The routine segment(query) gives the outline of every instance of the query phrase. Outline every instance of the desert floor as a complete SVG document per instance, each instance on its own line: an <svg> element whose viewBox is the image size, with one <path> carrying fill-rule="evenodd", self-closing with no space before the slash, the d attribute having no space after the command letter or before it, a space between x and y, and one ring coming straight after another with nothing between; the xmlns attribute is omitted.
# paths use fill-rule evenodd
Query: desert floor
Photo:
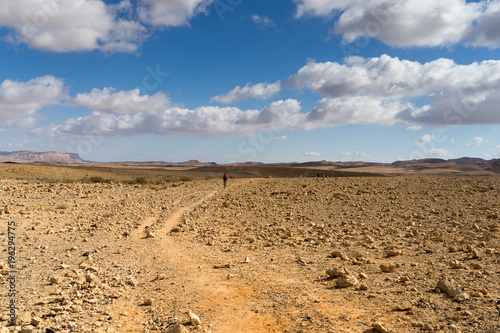
<svg viewBox="0 0 500 333"><path fill-rule="evenodd" d="M169 179L135 183L63 181L87 177L55 170L51 181L32 176L0 180L0 226L2 250L0 278L1 303L0 332L367 332L500 332L500 180L465 178L269 178L231 179L226 190L219 179ZM9 323L8 225L15 221L17 325L6 327ZM193 312L199 319L188 316Z"/></svg>

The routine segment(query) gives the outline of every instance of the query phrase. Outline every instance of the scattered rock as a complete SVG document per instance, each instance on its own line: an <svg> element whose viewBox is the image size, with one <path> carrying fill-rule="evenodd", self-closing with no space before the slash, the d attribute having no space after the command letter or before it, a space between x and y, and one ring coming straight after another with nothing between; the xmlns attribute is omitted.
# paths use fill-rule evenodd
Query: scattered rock
<svg viewBox="0 0 500 333"><path fill-rule="evenodd" d="M388 331L381 323L377 322L373 324L372 323L372 328L377 332L384 333L388 333Z"/></svg>
<svg viewBox="0 0 500 333"><path fill-rule="evenodd" d="M166 333L189 333L189 332L186 327L181 324L177 323L168 328L165 332Z"/></svg>
<svg viewBox="0 0 500 333"><path fill-rule="evenodd" d="M347 288L352 287L358 284L358 282L357 278L351 275L346 275L339 278L335 281L336 285L336 287L341 288Z"/></svg>
<svg viewBox="0 0 500 333"><path fill-rule="evenodd" d="M381 264L380 267L381 271L385 273L391 273L395 271L396 270L396 266L393 264Z"/></svg>
<svg viewBox="0 0 500 333"><path fill-rule="evenodd" d="M337 268L334 267L334 268L327 270L326 273L329 277L336 278L345 276L351 274L349 270L346 268L345 267Z"/></svg>
<svg viewBox="0 0 500 333"><path fill-rule="evenodd" d="M189 311L188 314L190 318L190 321L193 326L201 325L201 321L199 317L191 311Z"/></svg>

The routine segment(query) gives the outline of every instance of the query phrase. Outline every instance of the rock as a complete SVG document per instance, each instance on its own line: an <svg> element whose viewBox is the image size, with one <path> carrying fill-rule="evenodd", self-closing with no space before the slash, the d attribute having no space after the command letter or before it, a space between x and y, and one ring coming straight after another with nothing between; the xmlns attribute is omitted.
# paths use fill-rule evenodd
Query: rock
<svg viewBox="0 0 500 333"><path fill-rule="evenodd" d="M341 277L335 281L338 288L345 288L352 287L358 284L358 282L357 278L351 275L347 275Z"/></svg>
<svg viewBox="0 0 500 333"><path fill-rule="evenodd" d="M181 324L177 323L169 327L165 333L189 333L189 331Z"/></svg>
<svg viewBox="0 0 500 333"><path fill-rule="evenodd" d="M413 307L413 306L410 302L406 301L403 301L397 305L396 310L401 311L408 311L412 309Z"/></svg>
<svg viewBox="0 0 500 333"><path fill-rule="evenodd" d="M334 278L342 277L348 275L350 275L350 272L344 267L340 267L342 268L333 268L326 271L326 274L331 277Z"/></svg>
<svg viewBox="0 0 500 333"><path fill-rule="evenodd" d="M375 331L382 333L388 333L388 331L381 323L377 322L373 324L372 327Z"/></svg>
<svg viewBox="0 0 500 333"><path fill-rule="evenodd" d="M364 290L365 291L369 289L368 285L367 285L363 283L361 284L360 284L359 288L360 290Z"/></svg>
<svg viewBox="0 0 500 333"><path fill-rule="evenodd" d="M54 276L49 279L50 283L50 284L54 285L61 284L63 280L62 278L57 276Z"/></svg>
<svg viewBox="0 0 500 333"><path fill-rule="evenodd" d="M438 282L436 288L440 289L441 292L448 292L448 290L453 289L453 281L450 279L446 277L442 277Z"/></svg>
<svg viewBox="0 0 500 333"><path fill-rule="evenodd" d="M425 324L422 328L422 330L427 331L432 331L435 329L431 326L429 325L431 324Z"/></svg>
<svg viewBox="0 0 500 333"><path fill-rule="evenodd" d="M153 304L154 300L151 298L146 298L148 299L144 299L142 305L147 306L151 306Z"/></svg>
<svg viewBox="0 0 500 333"><path fill-rule="evenodd" d="M455 302L461 303L464 302L470 298L470 295L468 293L462 292L458 294L454 297Z"/></svg>
<svg viewBox="0 0 500 333"><path fill-rule="evenodd" d="M391 257L398 256L402 255L402 250L396 249L392 249L394 250L387 250L387 252L386 252L388 257Z"/></svg>
<svg viewBox="0 0 500 333"><path fill-rule="evenodd" d="M391 264L381 264L380 267L381 271L386 273L390 273L395 271L396 267L395 265Z"/></svg>
<svg viewBox="0 0 500 333"><path fill-rule="evenodd" d="M477 263L473 263L472 267L475 269L483 269L483 266L481 264Z"/></svg>
<svg viewBox="0 0 500 333"><path fill-rule="evenodd" d="M155 236L154 232L150 231L152 230L147 230L146 233L146 238L155 238Z"/></svg>
<svg viewBox="0 0 500 333"><path fill-rule="evenodd" d="M22 326L20 333L33 333L34 331L34 330L33 326L24 326L23 328Z"/></svg>
<svg viewBox="0 0 500 333"><path fill-rule="evenodd" d="M190 321L193 326L201 325L201 321L199 317L191 311L189 311L188 314L190 318Z"/></svg>
<svg viewBox="0 0 500 333"><path fill-rule="evenodd" d="M42 321L43 320L39 317L32 317L31 320L31 325L36 326L40 325L40 324Z"/></svg>
<svg viewBox="0 0 500 333"><path fill-rule="evenodd" d="M450 268L455 269L459 269L463 268L463 265L457 260L452 260L449 264Z"/></svg>
<svg viewBox="0 0 500 333"><path fill-rule="evenodd" d="M347 260L348 258L346 254L344 252L340 251L333 251L332 253L331 251L330 257L335 258L341 258L343 260Z"/></svg>
<svg viewBox="0 0 500 333"><path fill-rule="evenodd" d="M481 259L482 257L480 253L477 249L472 249L471 254L472 254L472 258L475 259Z"/></svg>
<svg viewBox="0 0 500 333"><path fill-rule="evenodd" d="M164 274L158 274L155 280L159 281L160 280L164 280L166 279L166 275Z"/></svg>
<svg viewBox="0 0 500 333"><path fill-rule="evenodd" d="M128 286L136 287L138 283L137 282L134 278L130 277L129 277L125 280L125 284L130 285Z"/></svg>
<svg viewBox="0 0 500 333"><path fill-rule="evenodd" d="M93 284L99 284L100 282L99 278L95 275L92 273L90 273L85 276L86 281Z"/></svg>
<svg viewBox="0 0 500 333"><path fill-rule="evenodd" d="M243 262L247 263L250 263L250 259L247 255L247 257L245 257L245 261Z"/></svg>

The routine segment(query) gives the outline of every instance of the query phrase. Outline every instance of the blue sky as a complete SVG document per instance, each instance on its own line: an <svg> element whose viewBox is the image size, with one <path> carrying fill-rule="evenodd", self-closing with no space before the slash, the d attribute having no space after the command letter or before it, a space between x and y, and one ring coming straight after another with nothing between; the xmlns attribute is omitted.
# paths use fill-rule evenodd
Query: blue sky
<svg viewBox="0 0 500 333"><path fill-rule="evenodd" d="M249 161L276 162L318 160L388 162L428 157L451 158L470 156L491 159L500 156L500 1L320 0L183 0L114 0L4 0L0 14L0 150L22 150L76 152L85 160L100 161L148 160L179 161L195 159L220 163Z"/></svg>

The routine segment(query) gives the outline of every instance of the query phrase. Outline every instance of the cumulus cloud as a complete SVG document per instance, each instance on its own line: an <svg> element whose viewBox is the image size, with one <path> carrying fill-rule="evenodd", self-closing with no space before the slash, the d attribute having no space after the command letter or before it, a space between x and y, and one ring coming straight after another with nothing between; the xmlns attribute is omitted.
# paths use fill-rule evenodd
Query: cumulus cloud
<svg viewBox="0 0 500 333"><path fill-rule="evenodd" d="M499 35L500 25L498 18L500 11L500 0L473 2L467 2L463 0L444 0L440 1L428 0L417 1L407 0L379 0L375 1L353 0L297 0L297 17L308 15L323 17L334 14L339 15L332 32L343 37L344 42L350 43L361 37L376 38L389 45L401 47L431 47L456 44L462 42L478 46L500 47L500 39Z"/></svg>
<svg viewBox="0 0 500 333"><path fill-rule="evenodd" d="M61 1L55 0L4 0L0 9L0 25L13 29L14 33L7 38L14 43L26 43L32 48L58 52L83 51L89 51L100 49L107 51L129 52L137 49L144 37L146 30L140 23L119 19L113 12L112 7L106 5L102 0Z"/></svg>
<svg viewBox="0 0 500 333"><path fill-rule="evenodd" d="M38 111L45 106L59 103L66 95L66 93L63 80L50 76L43 76L24 82L9 80L4 80L0 86L0 129L19 129L32 127L38 122L39 118Z"/></svg>
<svg viewBox="0 0 500 333"><path fill-rule="evenodd" d="M445 149L441 148L434 148L430 150L428 156L433 157L442 158L447 157L451 157L452 155L450 152Z"/></svg>
<svg viewBox="0 0 500 333"><path fill-rule="evenodd" d="M489 142L488 140L482 137L475 137L472 142L466 144L466 146L473 147L477 147L484 143Z"/></svg>
<svg viewBox="0 0 500 333"><path fill-rule="evenodd" d="M138 89L127 91L117 91L113 88L105 88L101 90L95 88L89 94L77 94L75 98L70 103L75 106L81 106L104 113L117 114L128 114L139 113L152 114L164 110L172 104L169 98L160 92L157 93L151 96L147 95L140 95L140 90Z"/></svg>
<svg viewBox="0 0 500 333"><path fill-rule="evenodd" d="M55 124L33 130L30 134L34 136L70 139L96 132L103 136L127 136L145 134L156 134L160 135L177 134L192 134L200 136L205 136L231 134L240 134L254 131L284 128L292 129L301 127L304 119L304 114L300 113L301 107L299 101L291 100L277 101L261 110L242 110L232 107L221 108L212 106L204 106L193 109L189 109L172 106L160 111L149 113L142 112L129 114L119 114L94 111L89 116L68 119L62 124Z"/></svg>
<svg viewBox="0 0 500 333"><path fill-rule="evenodd" d="M266 16L262 16L258 15L254 14L256 15L251 15L251 18L256 25L263 28L276 28L277 26L275 22L273 20Z"/></svg>
<svg viewBox="0 0 500 333"><path fill-rule="evenodd" d="M207 8L214 0L171 0L167 1L163 0L141 0L139 4L138 15L142 22L156 26L180 26L187 25L189 20L196 15L203 12L206 12Z"/></svg>
<svg viewBox="0 0 500 333"><path fill-rule="evenodd" d="M426 135L425 135L420 138L419 139L416 144L419 146L424 146L428 143L432 142L435 138L434 136L428 134Z"/></svg>
<svg viewBox="0 0 500 333"><path fill-rule="evenodd" d="M319 157L322 155L318 152L314 151L310 151L305 153L306 156L315 157Z"/></svg>
<svg viewBox="0 0 500 333"><path fill-rule="evenodd" d="M0 9L0 27L8 27L12 32L2 39L15 45L26 44L31 48L57 52L87 51L100 50L104 52L135 52L156 28L188 25L190 19L199 14L206 11L212 0L142 0L133 3L129 0L123 0L114 4L107 4L102 0L84 0L72 1L50 0L4 0Z"/></svg>
<svg viewBox="0 0 500 333"><path fill-rule="evenodd" d="M267 83L261 83L250 86L250 84L248 84L242 88L243 87L237 86L232 90L225 94L213 97L210 102L215 102L223 104L227 104L241 101L247 99L251 98L262 99L267 99L278 93L282 90L282 85L280 81L271 84Z"/></svg>
<svg viewBox="0 0 500 333"><path fill-rule="evenodd" d="M440 59L423 64L383 55L376 58L349 57L344 64L332 62L318 63L311 61L283 83L291 89L307 89L327 97L319 101L316 107L308 116L308 120L319 120L324 119L332 123L356 123L391 124L399 122L415 125L455 125L500 123L500 110L496 107L500 102L500 61L491 60L467 65L459 65L449 59ZM419 107L412 101L423 98L428 99L430 103Z"/></svg>

